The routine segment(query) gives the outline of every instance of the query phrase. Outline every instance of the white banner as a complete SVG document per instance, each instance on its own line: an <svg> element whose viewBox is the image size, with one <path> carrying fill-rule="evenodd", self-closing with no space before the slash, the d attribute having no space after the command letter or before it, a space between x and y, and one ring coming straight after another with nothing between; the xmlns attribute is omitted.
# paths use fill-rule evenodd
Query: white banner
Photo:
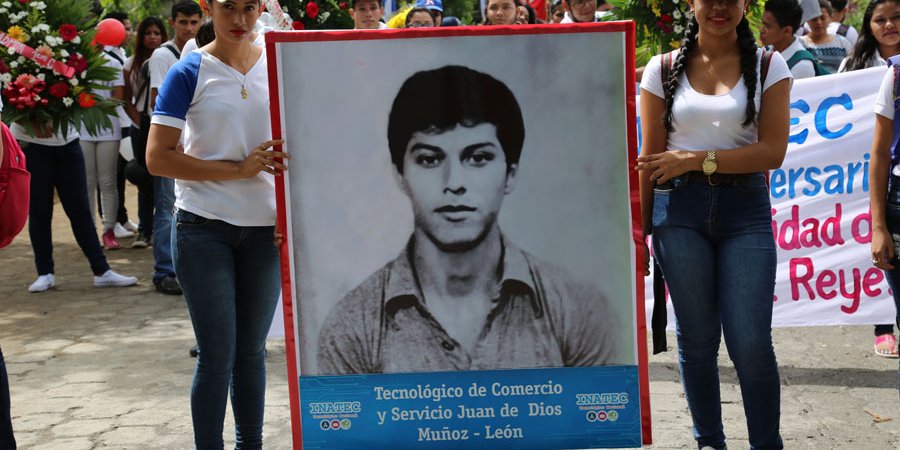
<svg viewBox="0 0 900 450"><path fill-rule="evenodd" d="M874 122L874 101L885 67L848 73L795 81L791 93L791 129L786 159L782 167L770 173L773 223L778 253L778 264L774 306L773 326L890 324L894 322L895 310L883 272L870 263L869 164ZM648 323L652 312L652 276L646 282ZM674 319L669 305L669 325L673 327Z"/></svg>

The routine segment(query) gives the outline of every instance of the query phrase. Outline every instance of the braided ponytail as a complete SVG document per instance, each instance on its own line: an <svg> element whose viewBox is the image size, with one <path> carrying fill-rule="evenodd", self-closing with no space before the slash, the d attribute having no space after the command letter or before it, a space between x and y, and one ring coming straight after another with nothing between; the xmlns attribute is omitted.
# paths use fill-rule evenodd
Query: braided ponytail
<svg viewBox="0 0 900 450"><path fill-rule="evenodd" d="M755 123L757 119L756 114L756 103L755 105L757 83L759 78L757 74L757 48L755 38L751 30L747 19L743 18L737 27L738 43L740 54L740 61L742 75L747 91L747 101L743 126L747 127Z"/></svg>
<svg viewBox="0 0 900 450"><path fill-rule="evenodd" d="M674 131L672 124L672 109L675 95L681 75L685 72L689 55L693 52L696 47L699 25L696 18L692 18L685 32L685 37L682 44L682 49L678 54L673 64L672 70L669 71L667 80L663 80L666 108L663 118L663 122L666 130L670 132ZM661 64L665 61L661 59Z"/></svg>

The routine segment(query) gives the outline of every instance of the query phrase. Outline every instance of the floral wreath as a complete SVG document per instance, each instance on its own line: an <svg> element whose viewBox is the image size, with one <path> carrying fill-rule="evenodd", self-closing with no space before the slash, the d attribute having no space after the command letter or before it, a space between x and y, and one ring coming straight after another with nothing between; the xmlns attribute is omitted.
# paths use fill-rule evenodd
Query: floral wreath
<svg viewBox="0 0 900 450"><path fill-rule="evenodd" d="M91 133L111 126L110 116L115 115L118 102L96 92L107 92L108 87L102 83L116 79L116 69L105 66L106 60L100 46L92 43L97 19L90 11L90 3L82 0L2 0L0 4L0 55L0 89L4 105L2 116L4 122L22 124L30 134L43 136L52 133L67 135L70 126L80 130L82 124Z"/></svg>

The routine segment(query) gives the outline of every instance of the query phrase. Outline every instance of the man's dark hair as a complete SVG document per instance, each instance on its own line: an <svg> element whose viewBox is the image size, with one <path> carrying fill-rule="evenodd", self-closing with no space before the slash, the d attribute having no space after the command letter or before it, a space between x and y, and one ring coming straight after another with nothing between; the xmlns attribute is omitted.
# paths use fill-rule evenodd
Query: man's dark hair
<svg viewBox="0 0 900 450"><path fill-rule="evenodd" d="M128 16L126 13L119 11L111 11L104 15L102 19L114 19L124 23L124 21L129 20Z"/></svg>
<svg viewBox="0 0 900 450"><path fill-rule="evenodd" d="M521 109L514 95L504 83L487 74L460 66L446 66L436 69L417 72L405 81L396 96L389 116L388 131L388 142L392 161L399 172L403 173L403 161L407 146L413 134L417 132L442 133L459 125L470 127L483 123L490 123L496 126L497 137L505 154L507 166L518 163L524 140L525 131Z"/></svg>
<svg viewBox="0 0 900 450"><path fill-rule="evenodd" d="M355 9L356 9L357 4L364 1L372 1L370 0L351 0L351 7ZM383 0L375 0L378 4L380 7L384 5Z"/></svg>
<svg viewBox="0 0 900 450"><path fill-rule="evenodd" d="M184 0L186 1L181 1L174 4L171 9L171 19L175 20L179 14L189 17L196 15L202 16L202 10L198 3L192 0Z"/></svg>
<svg viewBox="0 0 900 450"><path fill-rule="evenodd" d="M770 12L774 17L780 28L788 26L792 28L792 34L801 28L802 20L802 9L796 0L767 0L764 5L764 11Z"/></svg>
<svg viewBox="0 0 900 450"><path fill-rule="evenodd" d="M847 7L848 1L846 0L829 0L830 3L834 11L842 11Z"/></svg>
<svg viewBox="0 0 900 450"><path fill-rule="evenodd" d="M198 48L202 47L212 42L215 38L215 31L211 20L207 20L200 25L195 35L195 41Z"/></svg>

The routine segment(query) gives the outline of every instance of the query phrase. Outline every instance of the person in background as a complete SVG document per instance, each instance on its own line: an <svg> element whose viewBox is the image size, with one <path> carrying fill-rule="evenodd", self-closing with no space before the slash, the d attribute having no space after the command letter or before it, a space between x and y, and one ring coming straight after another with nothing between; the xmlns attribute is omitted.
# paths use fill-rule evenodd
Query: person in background
<svg viewBox="0 0 900 450"><path fill-rule="evenodd" d="M153 249L154 261L153 283L157 292L168 295L181 295L182 291L175 272L172 257L171 234L175 196L174 179L163 177L154 177ZM199 5L191 0L175 3L171 10L170 24L174 30L174 38L155 49L148 62L150 77L150 108L155 111L155 101L160 87L168 72L179 60L181 50L189 39L193 38L200 24L202 17L202 11Z"/></svg>
<svg viewBox="0 0 900 450"><path fill-rule="evenodd" d="M91 211L97 210L95 202L95 192L99 191L102 208L102 231L101 240L105 250L115 250L121 248L115 234L119 202L119 195L117 187L119 150L122 137L121 126L118 115L110 117L111 127L98 129L93 135L83 125L80 131L81 138L81 147L84 154L88 198L91 204ZM109 88L104 91L98 91L101 95L122 101L124 97L123 59L118 55L117 47L103 46L103 56L106 62L104 66L115 70L116 79L103 83Z"/></svg>
<svg viewBox="0 0 900 450"><path fill-rule="evenodd" d="M147 17L139 25L133 55L127 59L124 68L126 102L124 108L132 123L129 133L131 137L134 156L134 160L126 165L126 173L129 165L135 176L129 177L138 189L138 210L139 224L138 233L132 245L133 248L145 248L151 244L153 228L153 179L146 170L146 140L150 124L150 98L149 69L146 64L155 49L168 39L163 21L156 17Z"/></svg>
<svg viewBox="0 0 900 450"><path fill-rule="evenodd" d="M114 235L116 239L129 238L133 237L139 230L138 226L129 220L125 204L126 170L127 161L120 153L117 158L116 177L116 185L118 197L118 203L116 215L116 223L114 227ZM133 45L134 34L131 22L125 12L114 11L106 14L103 19L111 18L118 20L124 25L126 36L122 44L112 49L114 57L119 64L124 67L127 57L125 48ZM122 139L128 138L132 123L123 106L117 108L119 118ZM103 217L102 202L98 191L97 202L101 207L100 215Z"/></svg>
<svg viewBox="0 0 900 450"><path fill-rule="evenodd" d="M664 275L675 313L679 366L697 449L720 450L727 449L723 421L718 358L722 336L739 379L750 449L784 449L780 431L780 380L771 334L777 256L771 221L771 206L765 173L782 165L789 137L791 73L780 54L759 49L746 17L751 1L688 0L693 15L680 49L665 56L654 56L646 67L641 84L640 109L643 148L635 168L640 171L640 195L645 239L652 231L654 255ZM645 274L649 275L649 249L644 248ZM764 78L761 73L762 62L768 62Z"/></svg>
<svg viewBox="0 0 900 450"><path fill-rule="evenodd" d="M848 40L842 36L838 35L829 34L827 30L828 22L831 12L831 6L828 0L819 0L821 15L807 21L807 25L810 31L802 37L803 43L807 49L820 63L826 67L833 73L838 71L841 61L846 57L851 54L853 50L852 46Z"/></svg>
<svg viewBox="0 0 900 450"><path fill-rule="evenodd" d="M613 13L598 11L598 0L563 0L563 4L566 11L565 16L561 22L562 23L600 22L603 18Z"/></svg>
<svg viewBox="0 0 900 450"><path fill-rule="evenodd" d="M252 26L261 14L259 0L209 0L208 9L215 31L215 40L177 63L169 72L161 87L148 141L148 166L152 174L176 179L176 216L173 232L173 255L200 350L191 393L191 408L196 448L223 448L223 431L226 405L230 394L235 423L235 446L239 449L261 449L265 398L265 341L280 292L279 258L274 235L275 213L274 176L286 167L275 160L289 156L270 149L282 142L270 140L268 76L265 52L251 41Z"/></svg>
<svg viewBox="0 0 900 450"><path fill-rule="evenodd" d="M533 8L529 5L524 3L517 6L517 13L516 24L521 25L530 24L545 23L537 18L536 13Z"/></svg>
<svg viewBox="0 0 900 450"><path fill-rule="evenodd" d="M764 10L759 31L759 38L764 45L769 46L774 50L779 52L786 61L792 74L795 79L807 78L816 76L813 56L805 49L800 40L796 35L796 31L800 29L802 21L802 9L796 0L768 0L764 5ZM809 54L809 58L802 57Z"/></svg>
<svg viewBox="0 0 900 450"><path fill-rule="evenodd" d="M563 4L562 0L554 0L551 6L550 23L560 23L564 19L566 10Z"/></svg>
<svg viewBox="0 0 900 450"><path fill-rule="evenodd" d="M485 9L485 20L481 25L514 25L517 17L517 3L513 0L488 0Z"/></svg>
<svg viewBox="0 0 900 450"><path fill-rule="evenodd" d="M842 23L846 20L850 5L849 0L829 0L832 10L829 18L830 22L827 29L828 33L839 35L846 38L851 44L855 46L858 39L858 32L853 26Z"/></svg>
<svg viewBox="0 0 900 450"><path fill-rule="evenodd" d="M381 20L384 14L384 8L381 0L352 0L352 4L349 10L351 17L354 20L354 29L384 29L389 27Z"/></svg>
<svg viewBox="0 0 900 450"><path fill-rule="evenodd" d="M442 26L443 16L443 7L442 0L417 0L415 7L416 9L423 8L429 11L432 16L435 26Z"/></svg>
<svg viewBox="0 0 900 450"><path fill-rule="evenodd" d="M886 60L900 53L900 0L874 0L869 3L863 17L861 32L854 48L853 54L841 63L840 72L850 71L888 65ZM874 350L876 355L887 358L898 358L897 342L894 333L894 326L890 322L874 326L875 339ZM873 219L877 216L873 210ZM872 155L876 154L874 149Z"/></svg>
<svg viewBox="0 0 900 450"><path fill-rule="evenodd" d="M406 16L405 26L407 28L435 27L434 18L429 10L424 8L416 7L409 11Z"/></svg>

